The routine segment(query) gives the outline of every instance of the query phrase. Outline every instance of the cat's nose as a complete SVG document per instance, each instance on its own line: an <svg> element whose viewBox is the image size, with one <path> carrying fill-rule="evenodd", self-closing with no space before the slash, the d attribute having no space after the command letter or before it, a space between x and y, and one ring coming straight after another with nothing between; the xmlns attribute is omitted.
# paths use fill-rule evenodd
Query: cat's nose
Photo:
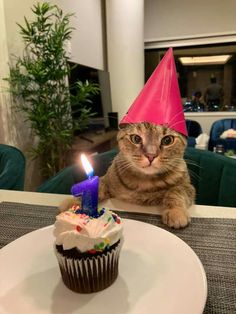
<svg viewBox="0 0 236 314"><path fill-rule="evenodd" d="M145 155L148 159L151 164L152 162L156 157L157 155L152 154L148 154L146 153Z"/></svg>

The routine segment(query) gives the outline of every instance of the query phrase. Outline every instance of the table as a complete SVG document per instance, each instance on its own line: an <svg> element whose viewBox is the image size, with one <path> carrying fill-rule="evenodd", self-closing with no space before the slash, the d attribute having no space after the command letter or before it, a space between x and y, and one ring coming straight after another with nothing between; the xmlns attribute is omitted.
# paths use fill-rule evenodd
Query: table
<svg viewBox="0 0 236 314"><path fill-rule="evenodd" d="M195 205L191 207L190 212L192 219L190 226L184 229L178 230L172 230L162 225L157 209L154 207L147 207L128 204L114 199L103 202L103 205L119 212L121 217L143 221L163 228L173 233L185 241L197 254L201 260L207 274L208 286L208 297L205 309L203 314L230 314L236 313L236 212L236 208L216 207ZM0 208L0 243L2 246L24 234L31 231L53 223L55 219L56 208L67 195L10 191L0 190ZM10 224L14 224L14 228L12 228L12 233L4 233L4 226L9 231Z"/></svg>

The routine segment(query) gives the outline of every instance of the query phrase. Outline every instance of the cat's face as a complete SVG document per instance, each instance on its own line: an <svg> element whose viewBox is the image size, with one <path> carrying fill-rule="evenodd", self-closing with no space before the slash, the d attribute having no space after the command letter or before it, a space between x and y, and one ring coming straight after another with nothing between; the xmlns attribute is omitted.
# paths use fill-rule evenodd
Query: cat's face
<svg viewBox="0 0 236 314"><path fill-rule="evenodd" d="M158 174L164 173L173 168L176 167L182 163L183 156L186 145L186 138L178 133L164 126L155 125L150 123L139 123L127 125L118 132L118 138L119 148L129 162L138 170L146 174Z"/></svg>

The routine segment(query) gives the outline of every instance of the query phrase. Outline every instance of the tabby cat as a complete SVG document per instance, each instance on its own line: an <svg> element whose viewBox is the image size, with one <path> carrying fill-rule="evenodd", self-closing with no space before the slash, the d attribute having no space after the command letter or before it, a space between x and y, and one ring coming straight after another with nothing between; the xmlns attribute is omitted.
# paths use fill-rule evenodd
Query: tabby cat
<svg viewBox="0 0 236 314"><path fill-rule="evenodd" d="M162 211L162 217L163 223L175 228L185 227L189 221L188 208L193 204L195 193L193 186L191 184L186 164L183 158L184 151L186 146L186 139L178 133L166 127L149 123L139 123L135 124L130 124L123 128L118 133L118 142L120 151L105 175L101 179L100 183L99 198L102 200L113 197L132 203L143 205L158 205Z"/></svg>
<svg viewBox="0 0 236 314"><path fill-rule="evenodd" d="M99 196L99 201L114 197L121 200L142 205L156 205L161 209L162 221L170 227L177 228L185 227L189 222L188 208L193 204L195 193L193 186L191 184L186 164L183 158L184 151L186 146L186 138L180 134L167 127L148 123L137 123L135 124L129 124L119 130L117 137L120 151L113 161L106 174L100 179ZM62 208L65 207L65 202Z"/></svg>

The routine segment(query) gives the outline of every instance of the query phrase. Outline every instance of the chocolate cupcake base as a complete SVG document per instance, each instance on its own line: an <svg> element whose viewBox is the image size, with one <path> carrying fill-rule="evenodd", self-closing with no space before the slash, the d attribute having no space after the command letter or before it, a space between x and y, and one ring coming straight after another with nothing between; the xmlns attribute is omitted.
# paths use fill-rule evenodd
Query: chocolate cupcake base
<svg viewBox="0 0 236 314"><path fill-rule="evenodd" d="M119 258L121 246L121 240L116 245L111 248L104 253L99 254L98 256L84 257L76 258L64 256L57 248L55 245L55 253L58 261L63 282L70 289L75 292L82 293L88 293L97 292L102 290L110 286L116 279L118 275L118 268Z"/></svg>

